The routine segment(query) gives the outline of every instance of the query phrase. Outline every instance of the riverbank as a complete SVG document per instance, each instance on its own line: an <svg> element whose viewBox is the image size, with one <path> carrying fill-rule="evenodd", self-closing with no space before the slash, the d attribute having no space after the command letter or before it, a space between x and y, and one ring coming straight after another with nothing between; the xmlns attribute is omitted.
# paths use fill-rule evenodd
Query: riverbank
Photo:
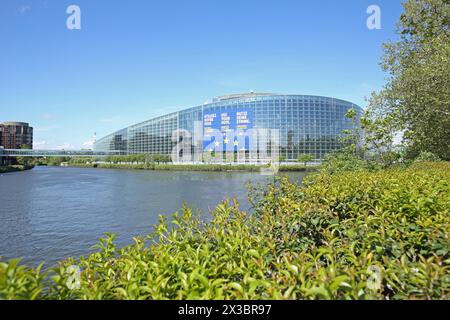
<svg viewBox="0 0 450 320"><path fill-rule="evenodd" d="M196 299L318 299L361 300L450 299L450 290L448 286L450 211L450 163L423 163L382 170L360 170L335 174L323 172L309 176L308 181L301 186L282 178L261 189L253 189L250 195L254 202L254 215L244 212L235 204L227 202L218 205L212 212L213 219L207 222L186 206L170 218L164 216L147 237L135 238L133 244L123 248L116 248L114 235L108 235L99 242L97 253L76 260L72 259L62 262L49 272L18 265L18 260L0 264L0 299Z"/></svg>
<svg viewBox="0 0 450 320"><path fill-rule="evenodd" d="M21 171L30 170L34 168L34 166L30 165L12 165L10 166L0 166L0 173L17 172Z"/></svg>
<svg viewBox="0 0 450 320"><path fill-rule="evenodd" d="M68 257L86 255L92 252L91 248L106 231L118 234L116 245L120 247L127 245L134 236L146 235L153 225L158 224L159 214L170 214L177 211L185 204L201 211L205 220L210 218L209 210L225 199L237 199L243 211L251 208L247 198L247 186L249 181L255 184L264 184L274 179L256 172L196 172L100 169L51 166L37 166L32 170L23 172L2 174L0 178L0 214L3 223L0 224L0 254L5 259L23 257L22 261L35 267L44 260L47 268ZM286 172L279 175L287 175L299 184L308 173L304 172ZM46 241L37 252L34 242L38 238ZM33 220L34 232L28 232L28 218Z"/></svg>
<svg viewBox="0 0 450 320"><path fill-rule="evenodd" d="M105 163L91 163L87 164L77 163L69 163L66 164L71 167L90 168L117 169L148 170L161 171L192 171L215 172L233 172L237 171L248 172L257 172L261 170L261 168L268 168L267 166L247 165L223 165L215 164L193 165L160 164L127 164ZM278 168L280 172L306 172L318 170L318 167L312 167L301 165L282 165Z"/></svg>

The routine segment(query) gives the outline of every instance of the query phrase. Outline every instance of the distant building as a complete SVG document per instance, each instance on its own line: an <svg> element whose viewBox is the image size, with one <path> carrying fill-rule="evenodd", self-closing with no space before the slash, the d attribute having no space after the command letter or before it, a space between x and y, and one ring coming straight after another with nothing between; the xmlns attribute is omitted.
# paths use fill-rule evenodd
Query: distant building
<svg viewBox="0 0 450 320"><path fill-rule="evenodd" d="M296 161L301 154L310 154L317 160L324 159L326 155L341 148L340 137L345 129L351 129L354 124L345 116L351 108L361 115L363 110L354 103L335 98L306 95L289 95L251 92L242 94L234 94L218 97L201 105L157 117L115 132L95 142L93 150L104 151L119 151L125 154L158 154L171 155L178 141L172 134L177 130L182 129L190 133L192 145L200 145L201 152L217 152L220 160L221 154L242 152L250 157L252 151L263 161L270 161L271 157L264 160L265 150L271 150L271 142L266 141L262 135L258 140L245 137L245 133L263 129L279 131L279 141L273 142L278 144L280 157L288 161Z"/></svg>
<svg viewBox="0 0 450 320"><path fill-rule="evenodd" d="M10 164L8 159L6 157L2 157L3 149L2 145L1 147L0 145L0 166L5 165L6 165Z"/></svg>
<svg viewBox="0 0 450 320"><path fill-rule="evenodd" d="M25 147L32 150L33 142L33 129L28 123L20 122L4 122L0 124L0 147L3 147L5 149L21 149Z"/></svg>

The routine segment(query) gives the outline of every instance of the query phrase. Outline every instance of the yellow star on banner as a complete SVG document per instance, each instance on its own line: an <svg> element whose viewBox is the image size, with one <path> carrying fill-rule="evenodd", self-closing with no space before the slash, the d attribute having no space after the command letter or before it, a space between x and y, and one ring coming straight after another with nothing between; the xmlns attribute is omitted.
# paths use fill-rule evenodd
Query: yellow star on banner
<svg viewBox="0 0 450 320"><path fill-rule="evenodd" d="M230 139L226 138L224 140L224 144L228 144L229 140Z"/></svg>
<svg viewBox="0 0 450 320"><path fill-rule="evenodd" d="M239 145L239 141L235 140L234 142L234 146L238 146Z"/></svg>
<svg viewBox="0 0 450 320"><path fill-rule="evenodd" d="M220 144L217 140L214 144L216 147L220 146Z"/></svg>

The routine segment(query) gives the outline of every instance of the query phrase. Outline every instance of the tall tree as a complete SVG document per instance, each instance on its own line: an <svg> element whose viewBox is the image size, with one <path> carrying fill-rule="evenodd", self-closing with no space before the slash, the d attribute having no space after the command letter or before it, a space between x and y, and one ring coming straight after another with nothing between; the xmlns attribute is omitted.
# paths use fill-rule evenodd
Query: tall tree
<svg viewBox="0 0 450 320"><path fill-rule="evenodd" d="M369 113L368 118L389 119L391 126L404 133L404 142L412 156L416 155L421 152L431 152L443 159L450 160L450 0L408 0L403 4L404 12L401 16L398 26L399 41L384 44L384 54L381 65L384 71L388 73L388 82L380 92L372 94L368 107Z"/></svg>
<svg viewBox="0 0 450 320"><path fill-rule="evenodd" d="M305 168L310 161L314 160L314 156L310 154L300 154L298 157L298 161L304 163Z"/></svg>

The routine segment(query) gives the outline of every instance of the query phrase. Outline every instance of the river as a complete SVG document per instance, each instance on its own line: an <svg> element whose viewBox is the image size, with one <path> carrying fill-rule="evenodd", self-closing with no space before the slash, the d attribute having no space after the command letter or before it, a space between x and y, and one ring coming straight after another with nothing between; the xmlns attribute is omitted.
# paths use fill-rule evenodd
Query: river
<svg viewBox="0 0 450 320"><path fill-rule="evenodd" d="M255 173L231 172L210 173L200 172L146 171L47 167L37 167L32 170L5 174L0 175L0 256L5 260L22 256L22 262L35 266L44 260L46 267L52 266L58 261L68 257L78 257L92 252L91 248L106 231L117 234L117 245L122 246L132 242L132 237L147 234L158 220L160 214L170 215L180 209L185 202L190 207L200 209L203 216L208 219L210 210L221 201L227 198L236 198L243 209L248 209L246 182L263 183L272 178ZM292 179L301 182L305 173L289 173Z"/></svg>

